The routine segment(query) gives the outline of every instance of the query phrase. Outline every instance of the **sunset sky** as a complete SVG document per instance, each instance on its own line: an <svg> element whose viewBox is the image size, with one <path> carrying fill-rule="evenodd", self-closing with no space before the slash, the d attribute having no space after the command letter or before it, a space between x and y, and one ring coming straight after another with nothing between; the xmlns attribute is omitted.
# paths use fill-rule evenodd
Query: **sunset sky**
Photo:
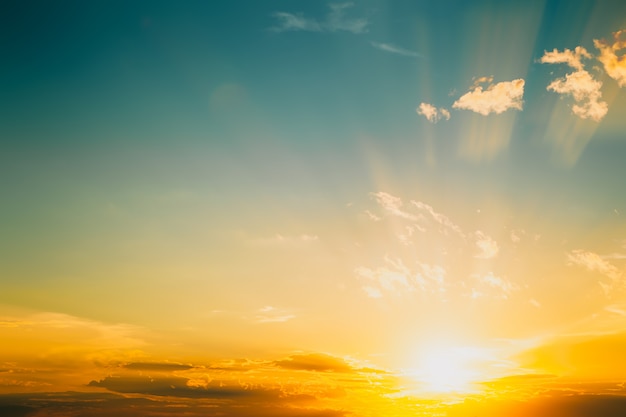
<svg viewBox="0 0 626 417"><path fill-rule="evenodd" d="M0 6L0 416L287 416L612 417L626 414L626 1L417 0L332 2L296 0L116 1L9 1Z"/></svg>

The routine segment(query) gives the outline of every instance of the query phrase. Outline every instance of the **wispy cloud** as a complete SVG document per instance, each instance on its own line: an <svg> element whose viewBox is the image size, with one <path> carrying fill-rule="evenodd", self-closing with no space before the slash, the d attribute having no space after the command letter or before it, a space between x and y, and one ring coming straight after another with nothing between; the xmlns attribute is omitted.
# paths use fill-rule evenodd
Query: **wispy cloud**
<svg viewBox="0 0 626 417"><path fill-rule="evenodd" d="M486 116L492 113L500 114L510 109L523 110L524 79L520 79L492 84L493 77L482 77L477 80L471 90L454 102L452 107L456 109L461 109L470 110ZM488 84L485 90L483 86L475 84Z"/></svg>
<svg viewBox="0 0 626 417"><path fill-rule="evenodd" d="M276 12L271 15L278 20L277 25L270 28L271 31L277 32L298 31L321 32L336 32L343 31L358 34L367 32L368 20L364 18L350 18L346 16L346 10L354 6L353 3L343 3L339 4L329 4L330 10L323 21L312 18L306 17L301 13Z"/></svg>
<svg viewBox="0 0 626 417"><path fill-rule="evenodd" d="M409 267L399 258L392 258L389 256L384 256L385 265L375 269L371 269L366 267L359 267L355 269L355 273L365 282L362 288L370 298L381 298L386 295L393 295L400 296L418 291L426 291L432 293L440 293L446 291L446 269L440 265L416 262L416 267Z"/></svg>
<svg viewBox="0 0 626 417"><path fill-rule="evenodd" d="M259 237L250 239L250 243L257 245L265 246L280 245L295 245L304 244L317 241L320 238L316 235L309 234L291 235L287 235L278 233L273 236L263 237Z"/></svg>
<svg viewBox="0 0 626 417"><path fill-rule="evenodd" d="M572 251L567 254L568 263L571 265L576 265L581 266L590 271L594 272L598 272L606 276L615 281L620 279L623 275L621 271L617 267L606 260L598 254L593 252L578 249Z"/></svg>
<svg viewBox="0 0 626 417"><path fill-rule="evenodd" d="M487 289L498 291L495 297L507 299L512 292L519 290L519 287L515 284L503 278L497 276L492 272L488 272L485 274L475 274L471 276L483 287L483 291ZM475 290L472 293L472 297L475 298L478 296L485 295L485 292Z"/></svg>
<svg viewBox="0 0 626 417"><path fill-rule="evenodd" d="M474 256L477 258L488 259L495 257L499 251L499 247L496 241L487 235L479 230L475 232L476 238L476 245L480 252Z"/></svg>
<svg viewBox="0 0 626 417"><path fill-rule="evenodd" d="M269 29L276 32L297 31L303 31L320 32L323 30L321 25L313 19L306 18L299 14L295 14L284 12L277 12L272 14L278 21L278 26L275 26Z"/></svg>
<svg viewBox="0 0 626 417"><path fill-rule="evenodd" d="M428 213L433 220L437 223L444 227L444 231L450 230L458 234L463 237L464 234L460 227L456 224L447 216L439 212L435 211L433 207L423 202L419 201L411 201L412 205L421 211Z"/></svg>
<svg viewBox="0 0 626 417"><path fill-rule="evenodd" d="M417 52L399 47L391 44L372 41L370 44L375 48L387 52L395 54L407 56L412 57L423 57L423 55Z"/></svg>
<svg viewBox="0 0 626 417"><path fill-rule="evenodd" d="M329 6L331 10L327 17L326 23L326 27L330 32L343 31L351 32L357 34L363 33L367 32L368 20L364 18L347 18L345 15L345 10L354 6L354 3L347 2L349 3L333 4Z"/></svg>
<svg viewBox="0 0 626 417"><path fill-rule="evenodd" d="M422 115L429 121L433 123L437 122L441 119L450 120L450 113L447 109L443 108L438 108L428 103L422 102L416 110L417 114Z"/></svg>
<svg viewBox="0 0 626 417"><path fill-rule="evenodd" d="M392 259L386 255L385 260L386 266L373 269L365 267L358 267L355 271L358 276L366 280L363 290L372 298L381 298L384 293L401 294L415 290L411 276L411 272L407 266L399 259Z"/></svg>
<svg viewBox="0 0 626 417"><path fill-rule="evenodd" d="M620 87L626 87L626 56L624 55L618 57L616 52L626 48L626 40L619 39L626 33L626 30L621 30L614 33L614 42L609 44L602 40L594 40L594 45L600 52L598 59L603 65L604 69L609 76L617 81Z"/></svg>
<svg viewBox="0 0 626 417"><path fill-rule="evenodd" d="M258 323L279 323L288 321L295 318L297 316L286 310L278 308L271 306L264 306L258 310L254 320Z"/></svg>
<svg viewBox="0 0 626 417"><path fill-rule="evenodd" d="M371 193L381 207L389 213L395 216L401 217L413 221L418 219L418 217L402 209L403 205L401 198L397 197L385 192L381 192Z"/></svg>

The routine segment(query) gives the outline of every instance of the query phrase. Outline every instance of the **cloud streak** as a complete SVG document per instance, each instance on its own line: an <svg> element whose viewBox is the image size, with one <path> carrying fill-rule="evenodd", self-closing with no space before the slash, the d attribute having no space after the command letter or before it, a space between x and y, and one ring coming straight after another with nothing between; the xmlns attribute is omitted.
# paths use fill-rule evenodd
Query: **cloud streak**
<svg viewBox="0 0 626 417"><path fill-rule="evenodd" d="M402 48L391 44L372 41L370 43L373 47L382 51L389 52L389 53L401 55L411 57L423 57L423 55L417 52Z"/></svg>

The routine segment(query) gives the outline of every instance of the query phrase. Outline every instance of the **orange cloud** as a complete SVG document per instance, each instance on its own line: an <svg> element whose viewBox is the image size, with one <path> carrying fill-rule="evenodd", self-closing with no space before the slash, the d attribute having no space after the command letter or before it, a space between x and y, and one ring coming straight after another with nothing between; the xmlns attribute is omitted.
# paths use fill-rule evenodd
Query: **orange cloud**
<svg viewBox="0 0 626 417"><path fill-rule="evenodd" d="M626 30L621 30L614 33L614 42L609 44L602 40L594 40L594 45L600 52L598 59L603 65L606 72L609 76L617 81L620 87L626 87L626 56L623 55L619 57L617 56L616 52L626 48L626 40L620 40L621 36L626 33Z"/></svg>

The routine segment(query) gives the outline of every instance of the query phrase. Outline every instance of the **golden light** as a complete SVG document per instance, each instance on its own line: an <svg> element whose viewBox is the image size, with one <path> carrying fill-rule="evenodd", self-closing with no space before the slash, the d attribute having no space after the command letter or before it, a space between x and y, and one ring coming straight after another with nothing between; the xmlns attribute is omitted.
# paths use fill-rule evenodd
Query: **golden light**
<svg viewBox="0 0 626 417"><path fill-rule="evenodd" d="M417 367L412 373L413 378L422 384L421 391L433 393L451 393L453 392L464 393L475 391L476 387L473 383L483 379L484 375L477 369L477 362L484 353L480 350L475 348L459 347L440 347L423 351L419 358Z"/></svg>

